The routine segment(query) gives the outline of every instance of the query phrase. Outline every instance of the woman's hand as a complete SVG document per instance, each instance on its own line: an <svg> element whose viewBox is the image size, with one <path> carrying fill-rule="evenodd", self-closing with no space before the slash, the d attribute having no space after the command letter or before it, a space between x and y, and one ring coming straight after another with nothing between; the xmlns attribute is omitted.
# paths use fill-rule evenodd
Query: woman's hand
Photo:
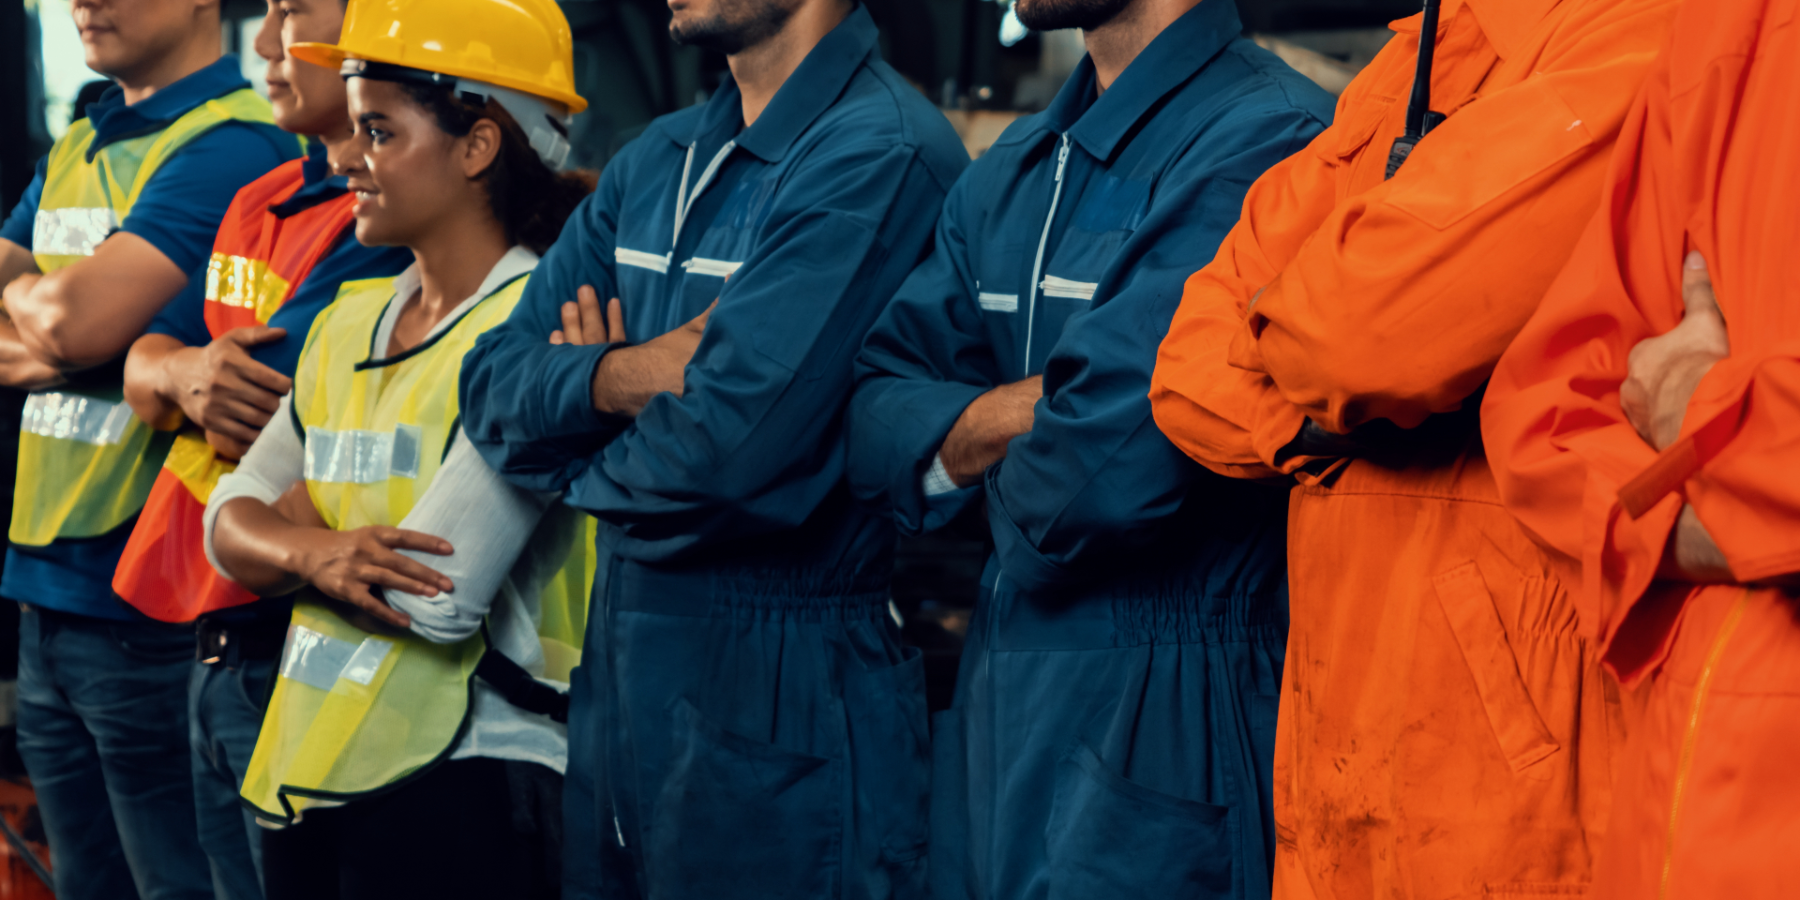
<svg viewBox="0 0 1800 900"><path fill-rule="evenodd" d="M397 628L410 628L411 618L392 607L374 593L376 588L387 588L428 598L455 588L450 578L397 552L409 550L448 556L454 551L448 542L427 534L385 526L370 526L346 531L336 531L312 527L297 527L293 533L294 573L330 597L350 604Z"/></svg>

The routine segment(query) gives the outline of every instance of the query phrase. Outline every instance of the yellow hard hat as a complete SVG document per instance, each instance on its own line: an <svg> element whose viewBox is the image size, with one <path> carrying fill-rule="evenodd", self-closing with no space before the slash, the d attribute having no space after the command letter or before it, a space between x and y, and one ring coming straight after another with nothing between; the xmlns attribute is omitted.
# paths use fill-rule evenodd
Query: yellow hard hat
<svg viewBox="0 0 1800 900"><path fill-rule="evenodd" d="M297 43L288 50L296 59L338 70L347 57L483 82L533 95L565 106L569 114L582 112L588 103L574 91L572 37L566 18L554 0L349 0L339 44Z"/></svg>

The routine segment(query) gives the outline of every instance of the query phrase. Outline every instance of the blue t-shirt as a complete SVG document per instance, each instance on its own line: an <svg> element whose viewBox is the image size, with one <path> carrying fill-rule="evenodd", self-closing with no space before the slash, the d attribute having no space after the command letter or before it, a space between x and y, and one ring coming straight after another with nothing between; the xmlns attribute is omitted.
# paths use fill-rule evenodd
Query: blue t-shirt
<svg viewBox="0 0 1800 900"><path fill-rule="evenodd" d="M185 146L155 171L119 229L143 238L191 276L188 284L170 303L200 303L204 298L205 272L218 227L237 190L298 154L297 138L270 125L230 122L214 128ZM59 539L44 547L9 546L0 592L6 598L64 611L125 621L143 617L112 592L111 579L136 518L102 536L79 539ZM200 104L249 86L241 75L237 58L230 55L173 83L137 104L127 104L116 85L88 108L96 148L170 124ZM28 250L45 179L44 165L40 163L38 174L0 230L0 236Z"/></svg>

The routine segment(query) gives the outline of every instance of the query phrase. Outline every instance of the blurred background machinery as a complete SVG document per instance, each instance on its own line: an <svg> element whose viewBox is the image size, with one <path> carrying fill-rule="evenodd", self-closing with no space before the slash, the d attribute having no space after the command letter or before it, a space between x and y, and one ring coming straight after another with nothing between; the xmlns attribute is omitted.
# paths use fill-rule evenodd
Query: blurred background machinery
<svg viewBox="0 0 1800 900"><path fill-rule="evenodd" d="M978 157L1017 116L1043 109L1085 52L1076 32L1026 33L1008 47L999 39L1010 0L863 0L881 29L883 57L943 110ZM571 164L598 170L654 117L706 100L728 71L724 57L674 45L667 37L667 0L560 0L576 35L577 88L592 104L573 124ZM50 143L78 113L80 101L106 85L84 67L66 0L0 0L0 136L0 199L10 211ZM947 706L961 644L989 545L984 521L972 516L937 534L899 542L894 601L908 637L926 651L932 708ZM1248 36L1336 94L1391 37L1385 24L1418 11L1419 0L1204 0L1236 3ZM250 45L266 6L260 0L224 0L226 50L240 54L246 75L260 87L263 67ZM22 397L0 389L0 502L10 515L11 472ZM8 610L0 610L0 686L14 675L7 658L17 643L5 637ZM5 769L4 731L0 731L0 772ZM10 709L0 713L0 726L10 726ZM0 705L11 707L2 687Z"/></svg>

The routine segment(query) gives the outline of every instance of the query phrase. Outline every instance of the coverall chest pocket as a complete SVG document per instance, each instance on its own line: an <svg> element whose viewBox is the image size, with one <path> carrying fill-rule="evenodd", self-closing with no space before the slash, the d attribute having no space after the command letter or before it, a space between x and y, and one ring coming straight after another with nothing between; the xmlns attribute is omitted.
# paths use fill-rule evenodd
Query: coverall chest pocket
<svg viewBox="0 0 1800 900"><path fill-rule="evenodd" d="M751 243L750 236L741 229L715 227L708 230L689 258L678 260L670 275L681 279L677 307L671 311L669 328L676 327L698 315L719 298L727 282L742 266L748 255Z"/></svg>
<svg viewBox="0 0 1800 900"><path fill-rule="evenodd" d="M1072 317L1091 308L1104 273L1133 232L1121 229L1100 233L1071 230L1051 259L1047 260L1037 286L1038 306L1034 325L1033 354L1034 371L1040 369L1049 351L1060 338Z"/></svg>
<svg viewBox="0 0 1800 900"><path fill-rule="evenodd" d="M1025 304L1035 246L1021 241L995 240L984 246L974 266L976 279L976 299L983 325L995 356L1010 374L1017 369L1016 360L1024 339L1026 325Z"/></svg>

